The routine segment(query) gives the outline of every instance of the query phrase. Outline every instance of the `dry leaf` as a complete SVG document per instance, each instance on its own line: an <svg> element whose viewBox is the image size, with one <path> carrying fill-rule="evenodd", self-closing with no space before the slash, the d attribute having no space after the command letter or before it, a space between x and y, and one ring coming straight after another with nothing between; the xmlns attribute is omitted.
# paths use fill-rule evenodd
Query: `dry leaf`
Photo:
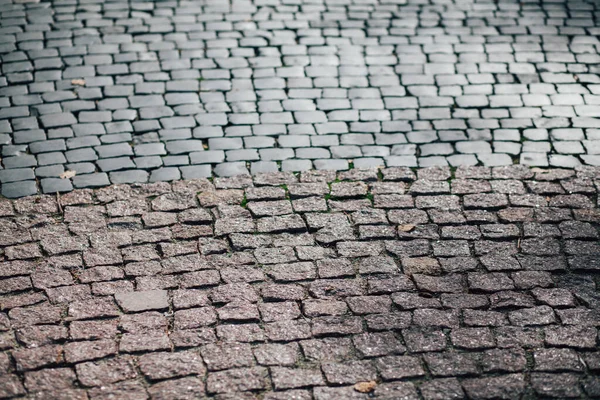
<svg viewBox="0 0 600 400"><path fill-rule="evenodd" d="M399 225L398 229L403 232L408 232L412 231L415 227L416 226L411 224L407 224L405 225Z"/></svg>
<svg viewBox="0 0 600 400"><path fill-rule="evenodd" d="M369 381L367 382L359 382L354 385L354 390L355 390L362 393L367 393L372 392L375 388L377 384L375 381Z"/></svg>
<svg viewBox="0 0 600 400"><path fill-rule="evenodd" d="M74 177L76 175L76 171L72 170L66 170L66 171L59 175L61 179L66 179Z"/></svg>
<svg viewBox="0 0 600 400"><path fill-rule="evenodd" d="M84 79L73 79L72 81L71 79L71 84L79 86L85 86L86 83Z"/></svg>

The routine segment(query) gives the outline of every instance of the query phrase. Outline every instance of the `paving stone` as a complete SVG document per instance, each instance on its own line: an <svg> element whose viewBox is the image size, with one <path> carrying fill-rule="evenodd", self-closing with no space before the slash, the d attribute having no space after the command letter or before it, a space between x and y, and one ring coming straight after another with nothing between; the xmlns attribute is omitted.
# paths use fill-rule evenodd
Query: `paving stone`
<svg viewBox="0 0 600 400"><path fill-rule="evenodd" d="M65 169L62 165L50 165L52 166L40 167L36 168L35 173L37 178L52 177L59 177L59 175L63 173Z"/></svg>
<svg viewBox="0 0 600 400"><path fill-rule="evenodd" d="M167 292L163 290L151 290L149 291L145 291L125 293L119 293L115 294L115 299L121 308L126 312L136 312L152 310L160 310L168 308L168 303Z"/></svg>
<svg viewBox="0 0 600 400"><path fill-rule="evenodd" d="M463 387L468 395L471 397L502 397L507 398L520 396L525 390L526 384L523 375L517 374L511 374L498 377L484 378L471 379L463 381Z"/></svg>
<svg viewBox="0 0 600 400"><path fill-rule="evenodd" d="M135 168L135 164L131 160L129 157L118 157L116 158L98 160L97 164L101 171L108 172L118 170L128 169Z"/></svg>
<svg viewBox="0 0 600 400"><path fill-rule="evenodd" d="M45 153L37 155L37 164L40 166L56 164L62 164L66 163L66 160L63 154L63 153L58 152L55 152L51 153Z"/></svg>
<svg viewBox="0 0 600 400"><path fill-rule="evenodd" d="M129 170L127 171L110 172L109 176L111 182L116 184L125 183L143 183L148 181L148 173L144 171L136 170Z"/></svg>
<svg viewBox="0 0 600 400"><path fill-rule="evenodd" d="M77 121L74 116L70 113L60 113L58 114L51 114L45 115L40 118L42 125L46 128L52 128L66 126L71 125L77 123Z"/></svg>
<svg viewBox="0 0 600 400"><path fill-rule="evenodd" d="M34 180L28 181L23 181L8 183L3 183L1 191L3 196L9 198L15 198L33 195L37 193L38 189Z"/></svg>
<svg viewBox="0 0 600 400"><path fill-rule="evenodd" d="M212 173L210 165L198 165L194 166L188 166L180 167L182 178L187 180L194 179L204 178L211 177Z"/></svg>
<svg viewBox="0 0 600 400"><path fill-rule="evenodd" d="M12 157L7 157L3 159L3 164L5 169L34 167L38 165L36 158L32 155L24 154L20 154Z"/></svg>
<svg viewBox="0 0 600 400"><path fill-rule="evenodd" d="M163 143L147 143L141 144L136 145L133 149L136 156L166 155L167 153Z"/></svg>
<svg viewBox="0 0 600 400"><path fill-rule="evenodd" d="M53 178L46 178L41 180L41 184L43 193L59 193L69 192L73 190L73 185L69 179Z"/></svg>
<svg viewBox="0 0 600 400"><path fill-rule="evenodd" d="M283 160L281 164L281 171L290 171L294 172L303 171L307 171L312 169L313 163L309 160Z"/></svg>
<svg viewBox="0 0 600 400"><path fill-rule="evenodd" d="M181 174L180 169L172 167L167 168L160 168L152 171L149 178L149 182L170 181L181 179Z"/></svg>
<svg viewBox="0 0 600 400"><path fill-rule="evenodd" d="M345 170L349 168L348 161L344 160L316 160L312 163L314 163L314 167L318 170Z"/></svg>
<svg viewBox="0 0 600 400"><path fill-rule="evenodd" d="M33 169L29 168L13 168L15 169L0 170L0 182L4 184L5 183L21 181L29 180L33 180L35 177L33 171Z"/></svg>
<svg viewBox="0 0 600 400"><path fill-rule="evenodd" d="M596 165L600 165L598 50L595 2L513 5L446 3L442 13L416 1L393 2L373 1L367 6L326 3L300 7L277 0L223 6L189 3L84 4L75 0L65 5L18 1L2 14L0 98L0 190L5 197L25 197L0 203L1 278L0 347L12 354L0 354L0 397L71 398L333 398L574 398L598 396L597 327L599 318L594 271L598 271ZM162 304L134 297L128 310L126 297L159 291ZM248 29L260 30L260 36L247 35ZM76 175L60 179L67 169Z"/></svg>
<svg viewBox="0 0 600 400"><path fill-rule="evenodd" d="M245 162L229 162L227 163L223 163L216 165L214 169L214 173L218 176L225 177L240 175L245 175L249 174L248 170L246 166Z"/></svg>
<svg viewBox="0 0 600 400"><path fill-rule="evenodd" d="M72 180L74 188L85 188L106 186L110 184L108 179L108 175L104 173L91 173L93 174L76 175Z"/></svg>

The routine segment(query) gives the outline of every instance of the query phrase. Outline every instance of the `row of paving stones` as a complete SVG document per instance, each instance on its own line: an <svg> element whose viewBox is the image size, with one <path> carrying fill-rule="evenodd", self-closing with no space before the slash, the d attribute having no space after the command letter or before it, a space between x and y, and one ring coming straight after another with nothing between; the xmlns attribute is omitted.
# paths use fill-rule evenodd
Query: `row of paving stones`
<svg viewBox="0 0 600 400"><path fill-rule="evenodd" d="M13 197L130 182L150 182L252 173L393 166L476 165L497 166L518 163L536 166L576 167L583 164L600 165L600 101L598 3L594 1L512 4L464 2L430 5L417 0L353 4L351 0L321 4L310 1L287 2L254 0L232 4L192 1L113 3L77 1L9 1L0 5L0 137L2 164L0 182L4 196ZM59 179L66 170L75 171L80 179Z"/></svg>
<svg viewBox="0 0 600 400"><path fill-rule="evenodd" d="M490 168L482 167L364 170L263 174L259 175L85 189L58 196L45 195L0 201L0 396L51 399L369 399L455 399L584 398L600 396L598 330L600 325L599 262L600 258L598 193L600 189L600 168L581 167L576 170L533 170L523 166Z"/></svg>

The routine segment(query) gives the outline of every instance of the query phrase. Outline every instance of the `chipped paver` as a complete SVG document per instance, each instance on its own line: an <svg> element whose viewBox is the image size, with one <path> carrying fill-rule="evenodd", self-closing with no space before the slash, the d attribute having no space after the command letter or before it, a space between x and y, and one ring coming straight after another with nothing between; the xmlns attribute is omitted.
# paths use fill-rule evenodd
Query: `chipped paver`
<svg viewBox="0 0 600 400"><path fill-rule="evenodd" d="M518 166L411 169L407 168L269 174L146 184L126 184L96 189L80 189L58 196L44 195L0 202L0 398L302 399L598 398L600 302L599 286L600 169L593 167L542 170Z"/></svg>
<svg viewBox="0 0 600 400"><path fill-rule="evenodd" d="M4 197L16 198L39 193L61 193L113 184L156 182L281 171L336 170L405 166L409 167L523 164L540 167L574 168L581 165L600 165L600 6L596 0L504 2L453 1L431 4L420 0L320 1L251 0L230 2L213 0L108 2L77 0L4 0L0 6L0 192Z"/></svg>

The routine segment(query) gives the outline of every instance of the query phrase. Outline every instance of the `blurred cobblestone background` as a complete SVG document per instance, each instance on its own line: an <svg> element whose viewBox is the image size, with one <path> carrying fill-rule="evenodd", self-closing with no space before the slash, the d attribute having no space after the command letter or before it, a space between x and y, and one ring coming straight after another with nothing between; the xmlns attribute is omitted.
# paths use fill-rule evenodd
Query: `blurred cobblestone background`
<svg viewBox="0 0 600 400"><path fill-rule="evenodd" d="M600 165L600 78L599 3L595 1L445 1L397 0L107 1L69 0L45 1L4 0L0 2L0 138L2 157L0 180L3 196L16 197L42 192L51 193L118 183L165 181L274 171L335 170L380 166L499 165L521 164L573 168L581 164Z"/></svg>

